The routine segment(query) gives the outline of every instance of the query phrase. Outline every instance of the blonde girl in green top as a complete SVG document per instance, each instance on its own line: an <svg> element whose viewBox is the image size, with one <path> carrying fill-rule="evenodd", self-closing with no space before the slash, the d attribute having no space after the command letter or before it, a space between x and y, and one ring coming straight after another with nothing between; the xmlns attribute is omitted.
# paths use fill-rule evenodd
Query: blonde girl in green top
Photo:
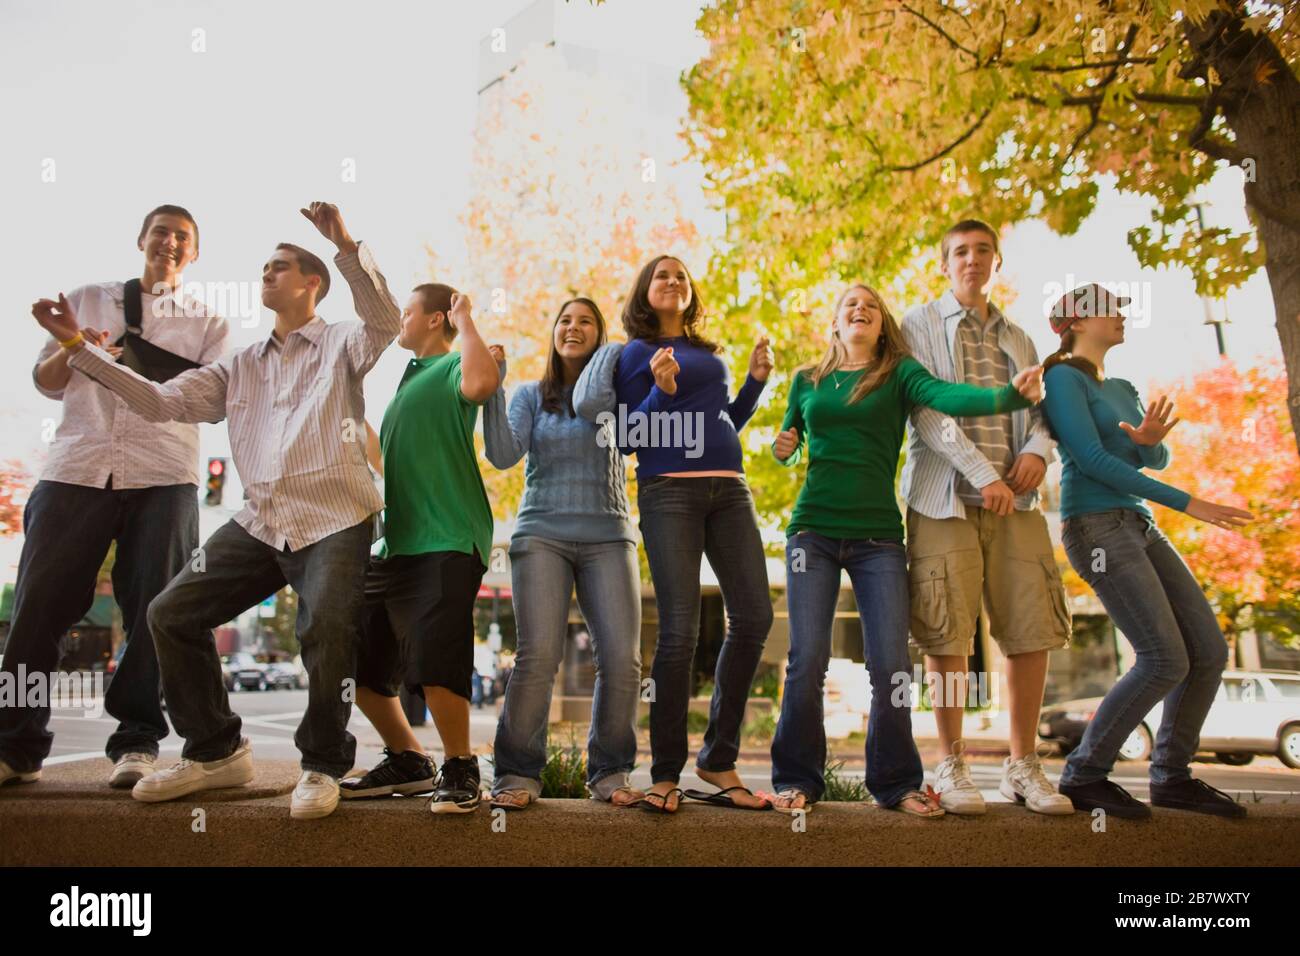
<svg viewBox="0 0 1300 956"><path fill-rule="evenodd" d="M787 590L791 640L782 709L771 751L777 810L806 809L823 795L826 748L822 700L842 570L849 573L858 607L872 692L866 744L866 785L880 806L927 818L944 815L935 798L922 790L923 770L910 728L909 587L901 518L896 503L894 479L908 413L918 403L955 416L987 415L1030 405L1041 398L1042 371L1039 365L1023 370L1005 388L989 389L940 381L910 356L897 322L879 294L866 284L853 284L844 291L835 305L830 348L816 365L798 371L791 385L787 413L772 451L783 464L794 465L808 447L808 471L787 530Z"/></svg>

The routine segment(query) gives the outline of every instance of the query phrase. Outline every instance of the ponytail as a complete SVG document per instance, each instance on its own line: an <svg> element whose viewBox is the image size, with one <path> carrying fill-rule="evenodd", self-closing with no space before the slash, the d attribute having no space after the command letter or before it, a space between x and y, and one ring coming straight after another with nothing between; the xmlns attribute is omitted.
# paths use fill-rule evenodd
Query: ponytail
<svg viewBox="0 0 1300 956"><path fill-rule="evenodd" d="M1076 334L1068 328L1061 335L1061 343L1059 349L1045 358L1042 363L1044 374L1057 365L1068 365L1077 369L1094 382L1100 384L1103 379L1096 365L1086 358L1072 354ZM1048 417L1044 414L1043 418L1053 439L1060 440Z"/></svg>

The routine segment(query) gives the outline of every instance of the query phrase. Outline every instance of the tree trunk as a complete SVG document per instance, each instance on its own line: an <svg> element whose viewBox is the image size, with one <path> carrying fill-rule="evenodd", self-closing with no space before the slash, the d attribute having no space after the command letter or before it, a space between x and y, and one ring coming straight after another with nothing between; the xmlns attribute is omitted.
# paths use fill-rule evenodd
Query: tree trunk
<svg viewBox="0 0 1300 956"><path fill-rule="evenodd" d="M1275 306L1277 330L1288 379L1288 410L1297 444L1300 449L1300 149L1300 84L1270 38L1241 30L1239 16L1218 11L1203 24L1187 31L1194 48L1199 48L1203 64L1215 69L1223 84L1220 99L1223 114L1236 139L1233 160L1246 173L1245 199L1265 253L1265 266Z"/></svg>

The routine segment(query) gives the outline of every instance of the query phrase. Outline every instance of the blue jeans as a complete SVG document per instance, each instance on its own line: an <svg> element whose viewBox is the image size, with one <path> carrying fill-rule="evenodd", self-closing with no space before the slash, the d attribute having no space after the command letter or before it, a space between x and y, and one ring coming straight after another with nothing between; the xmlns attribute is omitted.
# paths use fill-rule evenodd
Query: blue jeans
<svg viewBox="0 0 1300 956"><path fill-rule="evenodd" d="M1112 619L1136 652L1136 664L1108 691L1078 746L1068 757L1060 783L1080 786L1107 778L1122 744L1157 702L1164 700L1162 720L1155 741L1150 767L1150 782L1161 785L1191 778L1188 766L1197 749L1201 727L1218 690L1227 660L1227 644L1211 607L1185 563L1150 518L1125 508L1076 516L1063 521L1063 543L1072 566L1094 590Z"/></svg>
<svg viewBox="0 0 1300 956"><path fill-rule="evenodd" d="M190 563L150 605L148 615L162 671L164 689L173 726L186 740L181 756L201 763L229 756L239 744L242 722L231 710L211 629L226 622L290 584L298 596L296 634L309 678L307 707L293 739L302 755L301 768L342 778L354 765L355 739L347 730L353 696L344 691L355 680L372 522L368 519L296 551L279 551L255 538L231 519L204 542L202 567Z"/></svg>
<svg viewBox="0 0 1300 956"><path fill-rule="evenodd" d="M688 757L687 719L693 662L700 628L700 572L702 555L706 554L719 582L727 617L726 635L717 663L707 731L696 762L699 768L717 772L734 770L748 695L773 618L764 553L752 498L744 478L712 477L689 478L657 476L638 483L640 526L655 589L658 614L658 640L651 670L653 694L650 715L653 782L677 781Z"/></svg>
<svg viewBox="0 0 1300 956"><path fill-rule="evenodd" d="M592 543L565 542L527 534L511 542L513 598L518 632L517 656L496 733L494 752L494 793L507 789L525 789L537 797L541 790L540 776L546 761L547 726L554 682L563 657L568 630L570 599L576 583L578 602L592 638L596 672L588 746L587 785L595 797L607 801L614 790L627 785L636 759L636 716L641 672L640 649L640 583L634 544L628 541Z"/></svg>
<svg viewBox="0 0 1300 956"><path fill-rule="evenodd" d="M20 559L9 635L0 671L13 675L21 664L27 673L51 673L58 665L60 638L86 614L92 604L97 576L112 541L117 545L112 577L115 598L121 610L126 640L117 668L105 691L104 709L119 722L106 744L107 757L114 760L127 752L158 753L160 740L170 732L159 699L159 667L147 620L148 605L190 558L198 543L197 486L186 484L133 489L94 488L53 481L39 481L31 493L24 512L25 539ZM54 736L48 729L50 707L0 707L0 757L18 770L37 770L50 752Z"/></svg>
<svg viewBox="0 0 1300 956"><path fill-rule="evenodd" d="M815 801L823 795L826 754L823 703L823 690L832 648L832 627L843 569L850 575L862 628L865 659L872 690L865 749L867 787L880 806L891 807L922 784L923 770L912 732L910 711L911 669L907 643L910 607L906 551L902 541L833 539L809 530L788 536L786 549L788 606L790 618L790 648L781 712L771 750L775 789L795 788Z"/></svg>

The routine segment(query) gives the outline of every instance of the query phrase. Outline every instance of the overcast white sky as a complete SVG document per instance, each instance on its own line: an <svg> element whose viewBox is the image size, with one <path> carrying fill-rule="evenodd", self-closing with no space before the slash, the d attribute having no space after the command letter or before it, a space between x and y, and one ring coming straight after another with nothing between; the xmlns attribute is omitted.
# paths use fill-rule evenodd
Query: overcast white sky
<svg viewBox="0 0 1300 956"><path fill-rule="evenodd" d="M5 2L0 11L0 211L1 304L11 334L0 356L0 459L15 458L39 472L42 421L61 412L32 389L29 370L44 337L28 312L32 300L85 283L138 276L141 260L134 241L142 213L162 201L184 204L198 217L202 233L202 259L186 272L187 282L257 281L263 260L278 240L296 241L324 254L329 247L297 212L308 200L337 201L354 235L370 241L398 297L423 276L424 242L450 252L461 243L457 218L467 200L481 39L527 5L529 0L351 3L326 0L131 2ZM1148 283L1152 321L1115 354L1107 369L1145 389L1148 379L1185 376L1215 360L1214 340L1186 272L1140 270L1123 240L1126 230L1147 220L1142 203L1105 191L1101 207L1077 235L1062 239L1035 222L1017 227L1005 241L1006 270L1022 291L1010 314L1031 332L1044 353L1054 345L1044 320L1047 285L1068 280ZM614 0L598 8L577 0L559 8L567 30L583 44L686 69L706 51L694 28L698 0ZM1229 350L1240 362L1278 354L1271 299L1262 273L1230 297ZM367 381L368 417L377 422L403 368L403 354L394 347ZM1222 174L1209 194L1211 223L1245 222L1238 175ZM224 426L203 426L202 457L229 452ZM342 282L321 310L327 321L350 317ZM233 330L237 345L269 334L267 322ZM344 159L356 160L356 183L339 181ZM647 90L649 99L681 97L670 81L663 91ZM206 52L192 52L195 29L205 30ZM54 159L56 181L42 182L42 163Z"/></svg>

